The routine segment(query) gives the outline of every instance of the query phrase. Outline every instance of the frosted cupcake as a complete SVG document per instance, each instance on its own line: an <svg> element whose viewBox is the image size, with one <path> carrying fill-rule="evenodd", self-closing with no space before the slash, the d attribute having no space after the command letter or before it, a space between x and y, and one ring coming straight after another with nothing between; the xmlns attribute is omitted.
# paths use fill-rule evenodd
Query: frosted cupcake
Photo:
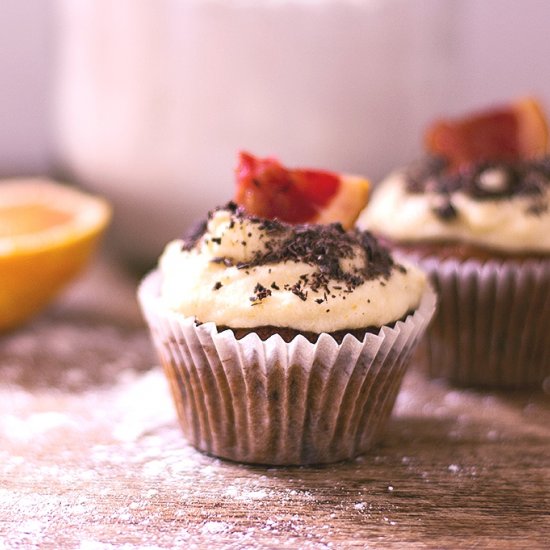
<svg viewBox="0 0 550 550"><path fill-rule="evenodd" d="M290 224L249 215L232 203L211 213L205 225L189 240L177 240L167 245L156 270L140 286L139 298L168 378L184 432L194 447L214 455L242 462L273 464L301 464L324 463L350 458L366 451L377 440L391 412L410 354L424 331L435 307L435 296L421 271L405 263L396 263L368 232L356 230L347 232L338 224Z"/></svg>
<svg viewBox="0 0 550 550"><path fill-rule="evenodd" d="M417 261L429 274L440 296L439 308L425 340L425 357L429 373L435 377L443 377L460 386L524 387L540 385L550 372L550 158L541 154L542 146L532 154L520 153L508 147L499 155L499 146L494 144L484 160L483 140L476 139L476 128L470 128L469 140L480 144L475 155L468 151L470 161L457 162L452 150L448 149L391 175L379 185L357 224L360 228L367 228L382 238L403 257ZM492 111L481 116L502 116L503 111ZM506 129L496 134L508 144Z"/></svg>

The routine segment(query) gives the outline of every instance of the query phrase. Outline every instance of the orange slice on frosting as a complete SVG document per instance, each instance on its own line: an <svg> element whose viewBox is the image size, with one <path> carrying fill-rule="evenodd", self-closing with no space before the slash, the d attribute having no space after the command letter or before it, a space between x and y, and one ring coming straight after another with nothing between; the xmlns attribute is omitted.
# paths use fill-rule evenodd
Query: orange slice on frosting
<svg viewBox="0 0 550 550"><path fill-rule="evenodd" d="M340 222L346 229L351 227L366 204L371 183L363 177L309 169L287 169L276 158L258 158L246 152L240 152L236 172L236 187L235 202L244 208L249 214L270 219L278 219L291 224L306 223L327 223Z"/></svg>
<svg viewBox="0 0 550 550"><path fill-rule="evenodd" d="M432 153L448 159L450 170L459 170L465 166L484 161L514 161L533 158L544 155L548 149L548 126L543 110L534 98L526 98L515 102L475 113L456 119L438 120L428 130L425 137L426 148Z"/></svg>

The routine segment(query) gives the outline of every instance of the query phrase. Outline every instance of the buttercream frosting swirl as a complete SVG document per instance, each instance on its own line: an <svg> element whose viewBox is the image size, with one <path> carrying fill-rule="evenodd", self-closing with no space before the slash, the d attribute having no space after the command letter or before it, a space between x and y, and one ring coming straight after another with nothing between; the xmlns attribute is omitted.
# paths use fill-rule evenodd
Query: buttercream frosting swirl
<svg viewBox="0 0 550 550"><path fill-rule="evenodd" d="M345 232L339 224L323 225L293 225L248 216L233 204L211 213L207 221L194 236L186 240L176 240L168 244L159 262L163 280L160 298L168 307L203 322L213 321L220 326L251 328L262 326L287 327L297 330L320 333L379 326L396 321L418 306L426 283L424 274L413 266L395 263L387 250L381 246L369 232L357 230Z"/></svg>
<svg viewBox="0 0 550 550"><path fill-rule="evenodd" d="M458 173L445 173L444 166L435 159L391 174L377 186L368 205L359 218L357 226L399 242L410 243L421 241L446 242L463 242L503 253L525 253L550 254L550 160L546 158L515 164L495 163L480 164Z"/></svg>

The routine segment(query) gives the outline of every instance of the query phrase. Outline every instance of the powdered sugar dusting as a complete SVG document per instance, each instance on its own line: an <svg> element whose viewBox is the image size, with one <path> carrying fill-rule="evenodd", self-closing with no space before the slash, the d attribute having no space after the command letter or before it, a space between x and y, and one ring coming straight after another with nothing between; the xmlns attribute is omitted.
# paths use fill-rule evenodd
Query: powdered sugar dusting
<svg viewBox="0 0 550 550"><path fill-rule="evenodd" d="M233 545L254 547L262 533L275 541L290 534L301 535L308 531L300 516L283 513L273 519L273 502L289 503L312 498L308 491L280 486L280 480L242 465L229 464L196 451L185 442L178 424L167 381L152 352L149 336L140 318L115 309L110 292L100 293L88 279L62 302L24 329L0 339L0 525L12 525L5 537L0 536L1 548L50 546L89 549L198 547L200 541L218 537ZM304 547L328 547L311 527L304 540ZM104 311L99 315L101 301L109 302L107 320ZM236 506L248 512L235 515Z"/></svg>
<svg viewBox="0 0 550 550"><path fill-rule="evenodd" d="M111 276L100 271L86 280L61 303L26 328L0 338L0 548L80 548L85 550L195 548L338 548L344 545L379 548L404 547L402 541L451 548L452 541L432 538L443 523L437 509L460 512L460 498L471 498L464 526L479 502L483 512L473 527L497 538L509 528L523 536L520 505L529 502L529 512L546 509L547 467L532 468L547 459L547 446L550 439L550 410L545 399L508 397L453 390L426 380L413 370L409 373L397 403L395 414L379 447L354 461L318 468L266 468L231 463L198 452L186 443L177 421L166 379L151 350L149 336L134 308L133 287L125 280L115 301L110 294L116 286L110 278L109 292L96 284ZM522 498L498 489L509 484L509 466L513 463L530 481L522 485ZM546 541L550 532L542 520L536 531ZM118 311L120 296L127 296L128 310ZM411 498L432 512L423 515ZM515 514L498 515L508 506Z"/></svg>

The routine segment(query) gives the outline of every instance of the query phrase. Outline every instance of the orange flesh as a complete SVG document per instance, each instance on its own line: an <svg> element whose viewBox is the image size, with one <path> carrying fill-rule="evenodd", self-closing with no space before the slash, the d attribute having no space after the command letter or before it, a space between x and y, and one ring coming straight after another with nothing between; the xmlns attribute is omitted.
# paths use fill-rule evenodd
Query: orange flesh
<svg viewBox="0 0 550 550"><path fill-rule="evenodd" d="M341 186L340 176L327 171L304 169L288 169L283 166L274 158L258 158L246 152L240 152L236 173L237 184L235 198L235 202L244 207L249 214L270 219L278 219L290 223L305 223L317 218L319 214L334 198Z"/></svg>
<svg viewBox="0 0 550 550"><path fill-rule="evenodd" d="M72 219L73 215L41 204L26 204L26 205L6 207L0 207L0 238L9 237L13 237L26 234L39 232L66 223Z"/></svg>
<svg viewBox="0 0 550 550"><path fill-rule="evenodd" d="M431 150L452 160L455 168L471 162L479 162L491 160L513 161L521 156L520 144L518 138L518 121L514 113L501 111L491 113L477 119L473 119L454 124L444 122L434 125L432 132L428 136L428 143Z"/></svg>
<svg viewBox="0 0 550 550"><path fill-rule="evenodd" d="M455 119L436 121L428 130L425 137L427 149L431 152L442 156L448 160L450 170L458 170L463 166L486 161L515 161L532 158L547 153L548 129L545 116L536 100L528 98L502 107L494 108Z"/></svg>

